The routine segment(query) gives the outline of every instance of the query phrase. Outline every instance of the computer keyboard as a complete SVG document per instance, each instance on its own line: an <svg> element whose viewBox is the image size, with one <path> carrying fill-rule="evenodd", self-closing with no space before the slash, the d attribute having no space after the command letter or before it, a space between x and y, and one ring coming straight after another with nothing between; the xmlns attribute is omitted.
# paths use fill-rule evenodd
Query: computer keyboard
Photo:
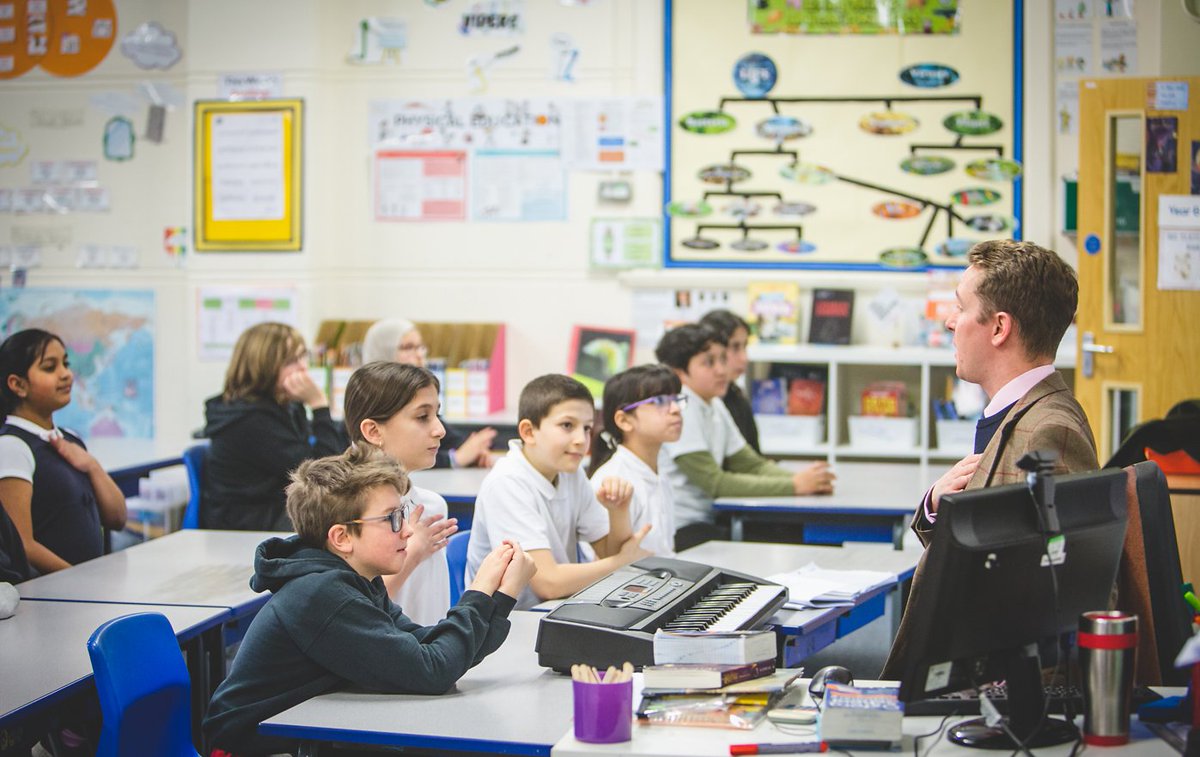
<svg viewBox="0 0 1200 757"><path fill-rule="evenodd" d="M909 702L904 705L905 715L912 716L980 715L980 705L977 693L971 690L946 694L928 699ZM1076 686L1046 685L1043 694L1049 701L1049 713L1054 714L1065 714L1073 716L1082 712L1083 702L1082 693ZM1006 687L1002 683L988 688L987 695L1000 713L1007 714L1008 705Z"/></svg>

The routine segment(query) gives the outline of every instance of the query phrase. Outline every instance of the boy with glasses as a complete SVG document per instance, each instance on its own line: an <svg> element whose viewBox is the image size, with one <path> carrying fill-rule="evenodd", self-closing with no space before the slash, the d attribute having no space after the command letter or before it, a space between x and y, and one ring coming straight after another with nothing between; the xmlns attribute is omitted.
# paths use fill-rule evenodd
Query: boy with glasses
<svg viewBox="0 0 1200 757"><path fill-rule="evenodd" d="M534 563L514 541L501 544L486 557L458 603L437 625L422 627L410 620L389 598L381 576L399 572L404 566L407 542L412 533L402 499L410 484L400 465L385 453L368 445L355 445L343 454L305 462L291 475L286 508L298 535L267 540L258 547L251 588L275 593L251 624L228 676L215 693L203 727L215 754L245 755L293 750L297 745L257 735L258 723L312 697L348 685L379 693L441 694L450 689L465 672L499 647L509 633L508 615L535 570Z"/></svg>
<svg viewBox="0 0 1200 757"><path fill-rule="evenodd" d="M716 524L713 501L722 496L780 496L831 493L834 476L825 462L814 463L799 471L788 470L761 456L747 444L721 399L729 387L725 344L718 332L705 325L687 324L666 333L656 348L657 359L672 369L681 381L688 401L683 410L683 426L680 440L664 445L670 458L669 474L674 495L676 524L675 549L681 550L709 540L729 538L727 529Z"/></svg>

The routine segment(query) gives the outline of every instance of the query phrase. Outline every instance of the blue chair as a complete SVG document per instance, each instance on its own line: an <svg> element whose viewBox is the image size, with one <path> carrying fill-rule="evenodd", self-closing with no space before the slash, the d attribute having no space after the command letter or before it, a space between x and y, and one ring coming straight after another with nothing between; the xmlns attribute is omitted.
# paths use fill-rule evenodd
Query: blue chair
<svg viewBox="0 0 1200 757"><path fill-rule="evenodd" d="M182 458L187 472L189 485L189 500L183 516L182 529L200 529L200 520L199 516L201 489L209 446L207 441L190 447L184 451Z"/></svg>
<svg viewBox="0 0 1200 757"><path fill-rule="evenodd" d="M103 720L96 757L119 757L123 755L150 754L166 757L198 757L192 738L190 682L185 662L174 632L166 617L159 613L137 613L116 618L99 626L87 641Z"/></svg>
<svg viewBox="0 0 1200 757"><path fill-rule="evenodd" d="M457 603L465 589L465 575L470 529L457 532L449 538L446 548L446 553L449 569L450 591L450 602L452 606Z"/></svg>

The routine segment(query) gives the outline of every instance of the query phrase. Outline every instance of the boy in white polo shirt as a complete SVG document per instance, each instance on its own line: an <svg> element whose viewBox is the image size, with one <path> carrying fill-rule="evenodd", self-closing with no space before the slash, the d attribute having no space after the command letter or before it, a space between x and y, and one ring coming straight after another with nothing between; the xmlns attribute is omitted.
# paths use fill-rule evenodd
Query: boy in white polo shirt
<svg viewBox="0 0 1200 757"><path fill-rule="evenodd" d="M588 447L595 415L593 399L587 388L575 379L559 374L548 374L532 380L522 391L518 407L520 440L512 440L508 454L496 464L484 480L477 496L467 555L467 582L471 580L486 555L505 540L517 540L537 565L537 575L517 599L517 609L526 609L544 600L567 597L618 568L651 554L640 545L651 526L632 532L629 515L632 486L619 478L606 479L594 492L580 466ZM578 563L579 541L590 543L598 558L594 562Z"/></svg>
<svg viewBox="0 0 1200 757"><path fill-rule="evenodd" d="M674 494L676 526L675 548L680 551L708 540L728 538L727 530L716 524L712 501L721 496L783 496L832 492L833 474L824 462L813 463L801 471L787 470L758 454L746 443L721 399L726 394L729 382L726 366L725 346L720 335L709 326L689 324L670 330L659 342L655 352L659 361L672 368L679 377L688 400L683 410L683 427L680 440L664 444L671 461L668 472Z"/></svg>

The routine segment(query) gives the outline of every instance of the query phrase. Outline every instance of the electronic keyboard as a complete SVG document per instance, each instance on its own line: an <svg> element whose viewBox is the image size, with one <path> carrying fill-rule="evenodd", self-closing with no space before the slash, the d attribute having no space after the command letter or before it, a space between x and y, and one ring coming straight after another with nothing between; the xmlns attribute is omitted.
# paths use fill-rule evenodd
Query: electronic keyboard
<svg viewBox="0 0 1200 757"><path fill-rule="evenodd" d="M578 592L540 620L536 648L540 665L565 673L576 663L590 664L601 669L629 661L638 668L654 663L653 638L656 631L731 631L755 629L776 613L788 599L787 588L749 575L676 559L651 557L624 567Z"/></svg>

